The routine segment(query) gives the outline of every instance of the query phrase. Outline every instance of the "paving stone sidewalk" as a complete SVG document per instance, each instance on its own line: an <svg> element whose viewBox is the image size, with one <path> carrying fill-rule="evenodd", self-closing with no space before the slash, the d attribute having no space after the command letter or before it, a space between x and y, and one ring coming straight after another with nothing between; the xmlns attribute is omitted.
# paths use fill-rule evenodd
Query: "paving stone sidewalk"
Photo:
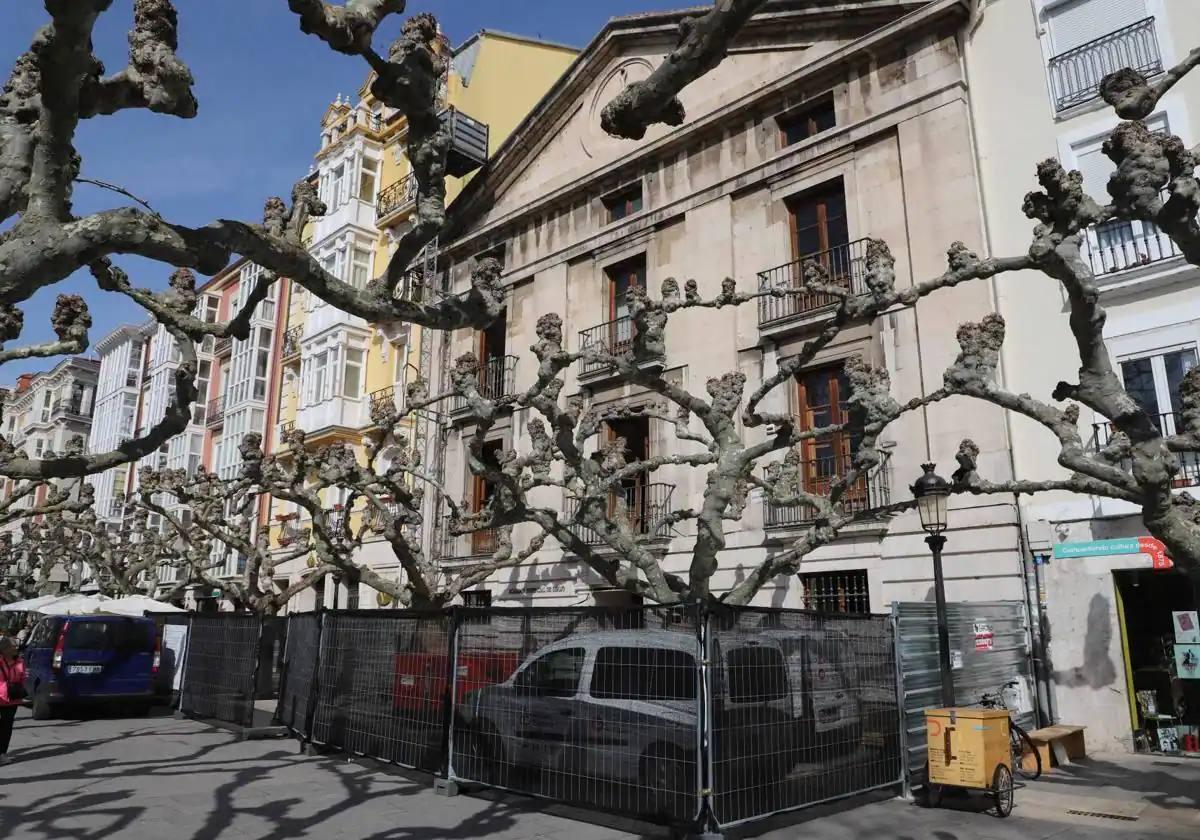
<svg viewBox="0 0 1200 840"><path fill-rule="evenodd" d="M47 838L213 840L283 840L294 837L399 840L462 838L593 840L668 837L656 827L577 811L514 795L481 793L448 798L433 793L428 777L402 774L334 757L305 757L291 740L241 741L226 731L195 722L162 717L34 722L22 711L14 736L12 765L0 768L0 839L41 840ZM984 812L980 798L952 804L954 809L927 810L889 796L855 800L745 827L729 838L856 840L863 837L921 840L1058 840L1169 837L1200 838L1200 762L1136 757L1117 764L1097 762L1076 766L1017 793L1017 808L1007 821ZM1070 810L1111 816L1080 816Z"/></svg>

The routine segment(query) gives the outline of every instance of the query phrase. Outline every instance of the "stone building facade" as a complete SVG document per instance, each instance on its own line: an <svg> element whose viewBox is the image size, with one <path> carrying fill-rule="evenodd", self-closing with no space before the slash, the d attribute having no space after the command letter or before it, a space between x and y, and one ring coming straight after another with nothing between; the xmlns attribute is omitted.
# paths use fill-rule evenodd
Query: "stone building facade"
<svg viewBox="0 0 1200 840"><path fill-rule="evenodd" d="M963 2L771 6L747 26L722 65L681 95L688 117L680 127L655 127L637 144L610 138L599 128L599 110L627 84L645 76L674 45L680 14L651 14L614 20L598 36L453 207L460 227L442 246L455 289L462 289L478 255L502 256L511 298L504 320L481 335L462 330L446 338L443 362L467 351L482 353L488 385L517 393L533 381L537 362L528 352L540 314L560 313L570 350L592 340L615 345L630 339L625 289L637 283L656 295L664 278L696 279L704 296L714 296L727 276L744 292L793 282L805 257L820 260L854 289L863 291L863 238L886 239L895 257L900 287L943 273L950 242L983 249L984 228L971 128L971 107L959 38L967 18ZM887 368L898 399L930 393L956 355L955 327L995 311L995 289L983 280L946 290L868 323L853 324L792 383L777 390L772 409L794 413L814 427L844 413L843 363L854 354ZM799 576L776 580L758 595L761 603L880 611L896 600L932 599L931 558L914 514L857 527L805 559ZM703 395L706 380L737 369L747 375L747 392L799 348L829 314L820 299L792 298L721 310L687 310L672 317L666 331L668 377ZM871 500L901 499L927 460L951 472L958 443L969 436L981 447L980 468L1001 481L1012 474L1008 428L1000 410L962 400L905 416L887 430L887 463L859 488ZM960 600L1020 599L1023 583L1017 510L1008 498L962 497L954 499L946 559L949 597ZM476 602L541 604L608 602L623 595L604 591L574 557L549 542L532 563L493 578ZM775 509L753 494L745 516L730 528L713 589L724 590L808 526L803 508ZM690 468L660 467L636 491L657 510L695 505L706 477ZM468 474L463 445L473 428L460 416L445 435L447 493L478 505L488 490ZM595 405L645 402L650 394L578 366L568 372L564 394L582 394ZM822 440L801 454L814 489L844 468L853 440ZM615 429L639 455L688 451L667 426L648 419L639 428ZM683 523L664 536L662 551L667 569L686 571L694 538L693 526ZM526 411L493 431L487 445L520 451L527 446ZM479 536L446 541L440 547L446 563L465 562L490 547Z"/></svg>

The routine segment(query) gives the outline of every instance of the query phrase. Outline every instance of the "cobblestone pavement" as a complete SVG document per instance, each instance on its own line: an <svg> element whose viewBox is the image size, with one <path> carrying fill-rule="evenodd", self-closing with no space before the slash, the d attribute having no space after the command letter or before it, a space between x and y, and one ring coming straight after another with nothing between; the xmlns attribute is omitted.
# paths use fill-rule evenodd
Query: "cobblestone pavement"
<svg viewBox="0 0 1200 840"><path fill-rule="evenodd" d="M301 756L292 740L240 741L231 733L196 722L161 717L34 722L22 711L14 736L12 765L0 768L0 839L37 840L44 838L214 840L282 840L293 837L410 840L441 838L555 838L559 840L607 840L666 837L655 827L577 811L514 795L481 793L448 798L434 794L428 777L402 774L342 758ZM928 810L889 796L862 798L746 827L728 837L846 839L867 837L921 840L1058 840L1169 837L1200 838L1200 761L1123 756L1118 760L1075 765L1018 792L1014 815L1005 821L985 812L981 797L951 802L948 808Z"/></svg>

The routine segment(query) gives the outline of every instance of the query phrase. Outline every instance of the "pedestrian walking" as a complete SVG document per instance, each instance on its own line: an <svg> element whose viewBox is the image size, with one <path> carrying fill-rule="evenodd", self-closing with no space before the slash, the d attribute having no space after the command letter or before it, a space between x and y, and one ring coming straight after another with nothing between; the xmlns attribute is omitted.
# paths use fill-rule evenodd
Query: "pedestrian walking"
<svg viewBox="0 0 1200 840"><path fill-rule="evenodd" d="M24 646L28 640L37 619L37 616L31 614L27 617L26 621L21 630L17 633L16 640L19 646Z"/></svg>
<svg viewBox="0 0 1200 840"><path fill-rule="evenodd" d="M16 712L26 695L24 664L19 655L19 649L15 640L7 636L0 636L0 765L11 763L11 759L8 755Z"/></svg>

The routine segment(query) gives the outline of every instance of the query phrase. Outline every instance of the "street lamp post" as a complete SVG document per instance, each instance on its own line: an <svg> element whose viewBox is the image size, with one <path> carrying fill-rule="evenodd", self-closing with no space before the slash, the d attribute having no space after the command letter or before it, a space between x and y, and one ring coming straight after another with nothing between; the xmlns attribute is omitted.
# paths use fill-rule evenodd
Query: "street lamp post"
<svg viewBox="0 0 1200 840"><path fill-rule="evenodd" d="M939 652L939 666L941 686L941 702L946 707L952 707L955 702L950 657L948 624L942 562L942 551L946 542L944 532L948 526L948 500L952 486L949 482L935 473L935 464L927 463L922 465L924 473L912 486L911 490L917 502L921 525L928 535L925 541L931 550L933 561Z"/></svg>

